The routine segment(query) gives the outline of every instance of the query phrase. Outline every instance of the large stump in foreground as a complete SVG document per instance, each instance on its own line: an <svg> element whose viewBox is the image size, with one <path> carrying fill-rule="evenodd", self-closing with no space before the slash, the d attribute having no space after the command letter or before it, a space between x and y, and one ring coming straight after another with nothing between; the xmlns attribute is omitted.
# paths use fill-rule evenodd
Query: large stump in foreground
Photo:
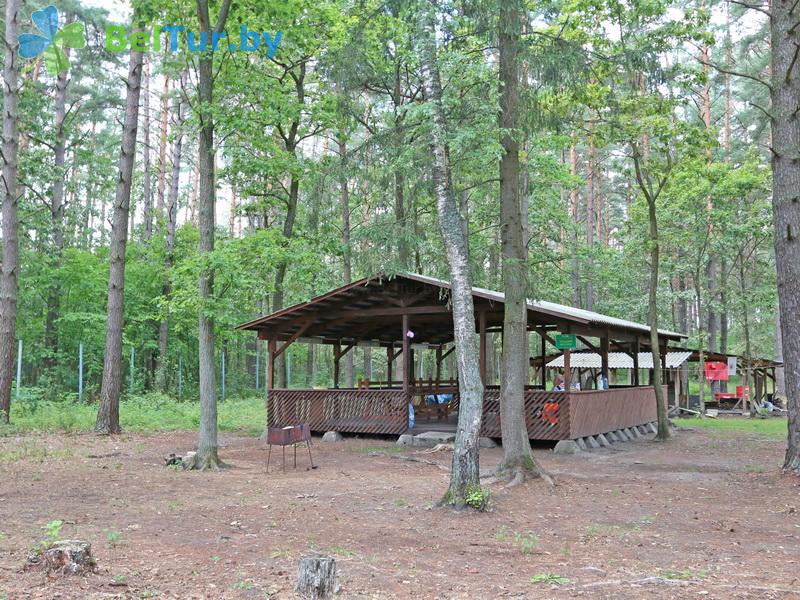
<svg viewBox="0 0 800 600"><path fill-rule="evenodd" d="M339 590L337 579L335 559L331 557L312 555L301 559L298 568L298 578L296 591L304 597L313 600L324 600L333 597Z"/></svg>
<svg viewBox="0 0 800 600"><path fill-rule="evenodd" d="M43 553L44 564L48 573L59 573L67 575L83 575L96 571L96 564L91 552L91 546L89 542L78 540L63 540L52 543Z"/></svg>

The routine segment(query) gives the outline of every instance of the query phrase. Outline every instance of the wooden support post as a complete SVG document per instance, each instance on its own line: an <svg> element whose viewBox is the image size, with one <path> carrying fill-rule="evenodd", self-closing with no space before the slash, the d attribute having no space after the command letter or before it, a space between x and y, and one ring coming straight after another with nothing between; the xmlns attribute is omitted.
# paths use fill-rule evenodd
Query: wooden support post
<svg viewBox="0 0 800 600"><path fill-rule="evenodd" d="M405 395L408 396L410 386L409 384L411 375L410 370L411 366L410 361L410 339L408 335L409 331L409 315L405 313L402 317L402 345L403 377L402 388Z"/></svg>
<svg viewBox="0 0 800 600"><path fill-rule="evenodd" d="M277 343L276 338L270 338L268 341L268 354L267 377L267 391L273 389L274 381L274 366Z"/></svg>
<svg viewBox="0 0 800 600"><path fill-rule="evenodd" d="M276 338L270 338L267 345L268 351L267 372L266 376L265 397L265 406L267 413L267 427L270 422L275 423L279 423L278 407L270 407L270 392L272 391L274 383L274 370L275 354L277 343Z"/></svg>
<svg viewBox="0 0 800 600"><path fill-rule="evenodd" d="M480 311L479 314L479 358L480 374L484 387L487 385L486 376L487 342L486 329L486 315L484 311Z"/></svg>
<svg viewBox="0 0 800 600"><path fill-rule="evenodd" d="M633 386L638 388L639 384L639 356L640 344L638 338L633 344Z"/></svg>
<svg viewBox="0 0 800 600"><path fill-rule="evenodd" d="M334 383L334 388L339 388L339 378L340 364L339 364L341 353L341 346L340 342L335 342L333 346L334 352L334 371L333 375Z"/></svg>
<svg viewBox="0 0 800 600"><path fill-rule="evenodd" d="M546 390L547 385L546 374L546 339L543 331L539 333L541 340L541 365L540 382L543 390Z"/></svg>
<svg viewBox="0 0 800 600"><path fill-rule="evenodd" d="M392 382L392 371L393 363L395 356L393 346L386 347L387 353L387 387L391 388Z"/></svg>
<svg viewBox="0 0 800 600"><path fill-rule="evenodd" d="M600 338L601 346L601 374L606 383L610 383L609 364L609 339L608 335Z"/></svg>
<svg viewBox="0 0 800 600"><path fill-rule="evenodd" d="M440 385L441 381L442 353L442 345L440 344L436 350L436 383L437 389Z"/></svg>

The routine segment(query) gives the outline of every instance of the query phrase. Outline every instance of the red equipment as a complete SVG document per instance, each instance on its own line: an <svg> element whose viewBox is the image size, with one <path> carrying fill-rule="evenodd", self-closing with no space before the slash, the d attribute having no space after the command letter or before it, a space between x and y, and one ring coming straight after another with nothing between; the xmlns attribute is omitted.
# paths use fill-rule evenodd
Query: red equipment
<svg viewBox="0 0 800 600"><path fill-rule="evenodd" d="M727 364L720 362L707 362L705 365L705 376L708 381L728 381L729 377Z"/></svg>

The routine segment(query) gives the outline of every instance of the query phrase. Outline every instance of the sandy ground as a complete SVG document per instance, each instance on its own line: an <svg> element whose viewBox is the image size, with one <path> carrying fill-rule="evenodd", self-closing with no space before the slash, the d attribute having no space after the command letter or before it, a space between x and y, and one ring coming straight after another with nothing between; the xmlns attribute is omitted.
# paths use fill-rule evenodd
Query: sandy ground
<svg viewBox="0 0 800 600"><path fill-rule="evenodd" d="M799 481L779 473L785 441L757 435L683 429L668 444L642 440L571 456L556 456L548 449L537 449L536 458L557 480L554 487L535 481L510 489L495 485L491 513L458 512L433 505L447 487L450 453L419 454L417 449L398 449L388 440L351 438L340 444L314 443L315 470L307 470L308 455L298 453L298 469L280 472L280 459L265 473L266 449L257 439L222 435L221 455L233 468L215 473L179 472L163 467L163 455L193 448L194 432L104 437L86 434L0 438L0 598L293 598L298 559L316 550L337 558L342 598L800 598ZM49 578L39 570L22 570L28 551L45 536L41 526L57 518L64 521L60 537L90 540L100 568L95 576ZM482 468L498 463L500 449L483 450Z"/></svg>

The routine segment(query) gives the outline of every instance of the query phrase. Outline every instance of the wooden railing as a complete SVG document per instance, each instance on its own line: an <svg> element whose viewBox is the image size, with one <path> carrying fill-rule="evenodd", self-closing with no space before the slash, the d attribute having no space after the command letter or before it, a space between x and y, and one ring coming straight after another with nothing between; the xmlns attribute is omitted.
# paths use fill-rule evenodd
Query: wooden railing
<svg viewBox="0 0 800 600"><path fill-rule="evenodd" d="M408 397L402 390L276 389L268 391L268 418L270 426L286 426L307 422L314 432L337 431L351 433L384 434L401 434L408 430ZM657 419L653 387L640 387L594 391L549 392L526 389L524 399L525 420L530 439L547 440L571 439L643 424ZM501 438L500 392L496 389L488 389L484 391L481 436ZM460 398L455 390L445 412L451 414L458 410Z"/></svg>
<svg viewBox="0 0 800 600"><path fill-rule="evenodd" d="M639 387L617 388L606 390L570 392L570 422L569 431L571 439L611 431L622 428L640 425L657 420L654 386ZM663 386L665 399L668 386Z"/></svg>
<svg viewBox="0 0 800 600"><path fill-rule="evenodd" d="M336 431L352 433L395 434L404 433L407 429L408 410L406 397L402 390L341 390L276 389L268 391L268 421L271 426L286 426L301 423L308 423L314 432Z"/></svg>

